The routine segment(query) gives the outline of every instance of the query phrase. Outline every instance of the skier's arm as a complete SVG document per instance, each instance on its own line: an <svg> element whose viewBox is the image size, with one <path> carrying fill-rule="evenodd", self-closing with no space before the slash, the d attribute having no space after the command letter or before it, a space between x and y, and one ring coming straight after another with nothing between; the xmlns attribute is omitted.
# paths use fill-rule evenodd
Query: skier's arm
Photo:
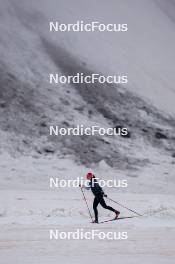
<svg viewBox="0 0 175 264"><path fill-rule="evenodd" d="M106 195L103 190L102 188L101 193L104 197L107 197L107 193Z"/></svg>
<svg viewBox="0 0 175 264"><path fill-rule="evenodd" d="M104 192L100 185L99 186L101 190L101 194L105 197L107 197L107 196Z"/></svg>
<svg viewBox="0 0 175 264"><path fill-rule="evenodd" d="M106 195L102 189L102 192L101 192L104 197L107 197L107 193Z"/></svg>

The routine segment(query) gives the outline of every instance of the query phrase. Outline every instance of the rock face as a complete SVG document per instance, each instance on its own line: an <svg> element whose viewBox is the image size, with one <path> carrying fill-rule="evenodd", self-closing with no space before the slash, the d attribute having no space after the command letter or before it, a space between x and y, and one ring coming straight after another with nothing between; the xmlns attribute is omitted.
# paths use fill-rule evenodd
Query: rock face
<svg viewBox="0 0 175 264"><path fill-rule="evenodd" d="M56 72L66 75L73 75L80 71L86 75L100 71L95 66L93 70L87 63L60 44L47 37L32 26L32 17L26 10L25 5L18 7L16 0L13 5L11 1L3 4L2 10L6 13L6 20L2 15L0 28L2 31L2 37L0 41L0 117L1 151L5 150L9 152L14 156L16 153L30 155L35 152L41 155L71 155L78 163L82 163L87 166L98 163L102 161L113 167L117 166L121 168L132 167L134 163L141 166L149 161L147 155L143 159L144 154L144 148L150 146L156 149L165 152L169 156L174 155L174 128L175 122L172 118L156 109L156 108L139 96L123 87L118 85L82 84L60 85L49 85L48 78L50 72ZM127 127L129 132L128 137L96 136L92 137L86 136L77 136L53 137L49 136L49 125L58 125L61 127L73 127L78 124L82 124L86 126L97 125L104 127ZM44 20L43 14L38 14L34 12L35 22L39 28L40 19ZM26 13L25 20L29 22L24 24L24 17ZM10 26L14 23L14 29ZM140 82L140 90L143 86ZM141 152L143 156L137 155Z"/></svg>

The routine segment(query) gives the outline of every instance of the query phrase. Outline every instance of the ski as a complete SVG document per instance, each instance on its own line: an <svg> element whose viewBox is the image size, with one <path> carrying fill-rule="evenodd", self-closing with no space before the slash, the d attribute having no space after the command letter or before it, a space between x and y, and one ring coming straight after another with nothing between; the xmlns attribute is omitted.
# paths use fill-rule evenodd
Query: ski
<svg viewBox="0 0 175 264"><path fill-rule="evenodd" d="M107 220L100 222L99 221L100 224L103 223L114 221L122 220L123 219L127 219L137 217L139 216L127 216L125 217L120 217Z"/></svg>

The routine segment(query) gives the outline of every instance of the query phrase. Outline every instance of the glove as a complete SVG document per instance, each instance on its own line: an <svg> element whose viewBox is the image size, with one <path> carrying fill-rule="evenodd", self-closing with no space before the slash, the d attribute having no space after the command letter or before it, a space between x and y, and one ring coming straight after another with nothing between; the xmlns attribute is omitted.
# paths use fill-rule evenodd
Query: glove
<svg viewBox="0 0 175 264"><path fill-rule="evenodd" d="M105 197L107 197L107 194L102 195Z"/></svg>

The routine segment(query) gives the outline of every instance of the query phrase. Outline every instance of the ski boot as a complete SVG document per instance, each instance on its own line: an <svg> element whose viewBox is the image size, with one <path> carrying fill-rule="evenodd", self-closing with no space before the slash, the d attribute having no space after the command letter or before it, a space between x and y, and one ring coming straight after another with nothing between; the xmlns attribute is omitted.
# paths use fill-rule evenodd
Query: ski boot
<svg viewBox="0 0 175 264"><path fill-rule="evenodd" d="M94 223L98 224L99 223L98 220L94 220L90 223Z"/></svg>
<svg viewBox="0 0 175 264"><path fill-rule="evenodd" d="M120 212L116 210L115 213L116 214L114 219L117 219L120 213Z"/></svg>

